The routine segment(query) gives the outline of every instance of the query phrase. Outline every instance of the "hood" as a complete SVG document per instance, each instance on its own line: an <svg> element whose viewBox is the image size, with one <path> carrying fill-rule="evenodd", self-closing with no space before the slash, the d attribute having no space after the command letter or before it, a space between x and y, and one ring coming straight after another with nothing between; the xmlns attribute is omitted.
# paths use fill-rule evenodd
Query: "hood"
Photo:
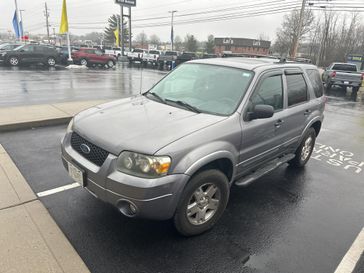
<svg viewBox="0 0 364 273"><path fill-rule="evenodd" d="M153 101L143 96L136 96L138 97L129 98L116 101L99 106L91 108L77 115L74 121L74 131L86 139L98 146L116 155L120 154L123 150L127 150L147 154L154 154L160 149L177 140L187 135L225 119L224 117L194 112Z"/></svg>

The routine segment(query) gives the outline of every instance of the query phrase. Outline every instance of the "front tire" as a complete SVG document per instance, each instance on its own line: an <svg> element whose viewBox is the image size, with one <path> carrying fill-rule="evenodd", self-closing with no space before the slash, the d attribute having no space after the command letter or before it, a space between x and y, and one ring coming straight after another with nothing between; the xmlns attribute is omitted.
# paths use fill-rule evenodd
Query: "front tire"
<svg viewBox="0 0 364 273"><path fill-rule="evenodd" d="M230 189L227 177L220 170L211 169L199 173L190 180L183 192L174 217L174 223L175 227L180 234L186 236L191 236L200 234L209 230L215 225L222 215L228 202Z"/></svg>
<svg viewBox="0 0 364 273"><path fill-rule="evenodd" d="M302 140L300 145L296 151L295 154L295 158L294 158L290 161L289 162L290 165L294 167L300 168L304 167L310 158L314 148L316 137L316 133L315 129L311 127L306 133Z"/></svg>
<svg viewBox="0 0 364 273"><path fill-rule="evenodd" d="M8 61L11 66L18 66L19 64L19 58L15 56L11 56L9 59L9 61Z"/></svg>
<svg viewBox="0 0 364 273"><path fill-rule="evenodd" d="M83 66L88 66L88 62L86 58L85 60L84 58L80 60L80 64Z"/></svg>
<svg viewBox="0 0 364 273"><path fill-rule="evenodd" d="M56 61L55 58L51 57L50 56L47 60L47 65L50 67L54 67L56 65Z"/></svg>
<svg viewBox="0 0 364 273"><path fill-rule="evenodd" d="M107 66L110 68L113 68L115 65L114 61L110 60L107 62Z"/></svg>

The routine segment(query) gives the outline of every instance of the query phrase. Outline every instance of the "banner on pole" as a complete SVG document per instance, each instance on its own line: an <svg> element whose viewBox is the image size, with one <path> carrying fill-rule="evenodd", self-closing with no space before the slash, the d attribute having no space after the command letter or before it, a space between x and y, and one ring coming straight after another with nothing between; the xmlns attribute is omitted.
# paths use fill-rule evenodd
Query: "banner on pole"
<svg viewBox="0 0 364 273"><path fill-rule="evenodd" d="M63 34L68 32L68 20L67 13L66 0L63 0L62 13L61 18L60 31L59 29L60 34Z"/></svg>
<svg viewBox="0 0 364 273"><path fill-rule="evenodd" d="M21 34L19 27L17 15L17 13L15 10L12 22L16 38L20 38Z"/></svg>

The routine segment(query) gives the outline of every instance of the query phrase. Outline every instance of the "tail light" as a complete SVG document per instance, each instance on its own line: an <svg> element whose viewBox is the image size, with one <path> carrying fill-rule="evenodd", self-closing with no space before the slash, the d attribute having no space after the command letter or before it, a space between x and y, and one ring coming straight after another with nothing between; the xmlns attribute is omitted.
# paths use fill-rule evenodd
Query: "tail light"
<svg viewBox="0 0 364 273"><path fill-rule="evenodd" d="M336 71L334 71L331 73L331 77L335 78L336 76Z"/></svg>

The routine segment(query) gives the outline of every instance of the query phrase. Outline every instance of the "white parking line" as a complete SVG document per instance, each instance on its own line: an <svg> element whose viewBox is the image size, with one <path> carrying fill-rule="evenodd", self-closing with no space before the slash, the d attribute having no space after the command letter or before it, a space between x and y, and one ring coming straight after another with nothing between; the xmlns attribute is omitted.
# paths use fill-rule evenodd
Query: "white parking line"
<svg viewBox="0 0 364 273"><path fill-rule="evenodd" d="M335 271L335 273L352 273L361 256L364 252L364 228L363 228L355 240Z"/></svg>
<svg viewBox="0 0 364 273"><path fill-rule="evenodd" d="M42 197L50 195L67 190L72 189L78 187L80 187L80 184L78 183L73 183L71 184L70 184L56 188L49 190L37 193L38 198L39 197Z"/></svg>

